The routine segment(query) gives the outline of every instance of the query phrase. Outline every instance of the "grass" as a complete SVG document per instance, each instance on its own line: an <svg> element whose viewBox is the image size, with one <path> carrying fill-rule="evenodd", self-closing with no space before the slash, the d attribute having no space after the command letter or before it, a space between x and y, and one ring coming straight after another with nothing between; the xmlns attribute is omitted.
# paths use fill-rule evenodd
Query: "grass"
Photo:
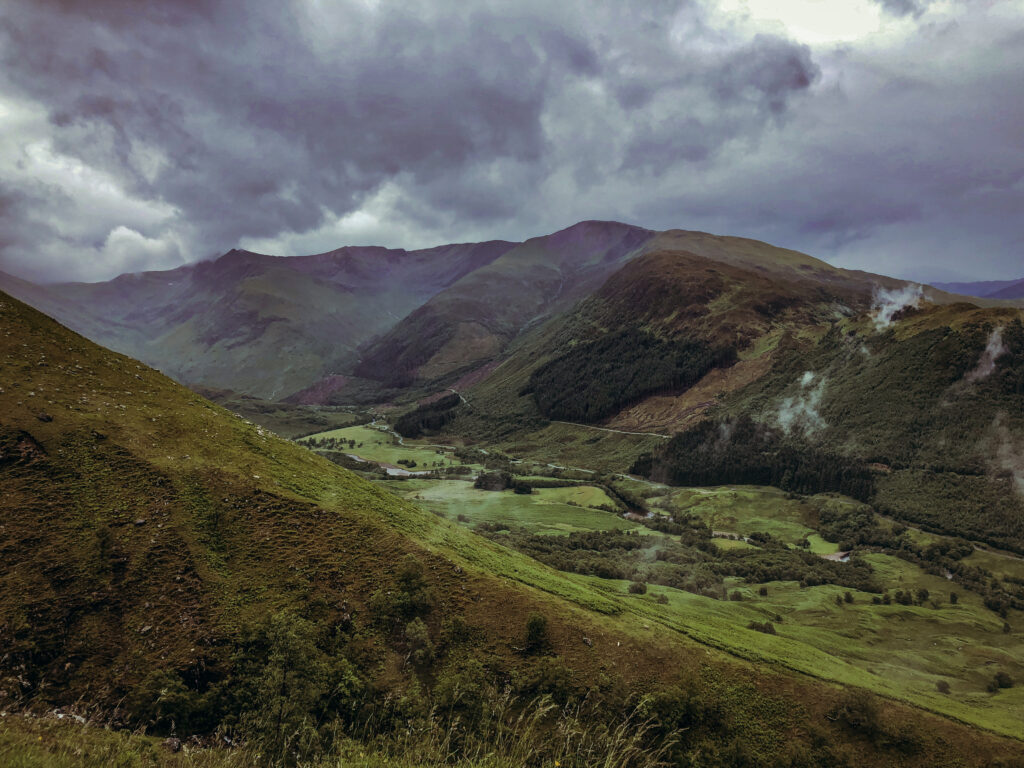
<svg viewBox="0 0 1024 768"><path fill-rule="evenodd" d="M515 440L497 444L499 449L514 457L552 463L563 466L584 468L606 472L626 472L640 453L653 450L665 442L663 438L623 434L604 431L588 427L562 423L552 423L545 427L525 435L517 435Z"/></svg>
<svg viewBox="0 0 1024 768"><path fill-rule="evenodd" d="M671 489L667 494L654 501L654 506L668 512L676 511L694 514L704 521L712 530L748 536L753 533L767 533L791 545L797 545L803 538L816 535L808 523L813 514L812 503L799 499L789 499L784 492L774 488L751 486L718 486L720 487ZM835 551L834 544L830 550L829 545L818 537L817 546L821 552Z"/></svg>
<svg viewBox="0 0 1024 768"><path fill-rule="evenodd" d="M516 494L511 490L499 491L486 491L474 488L470 482L455 480L413 480L387 482L389 488L425 509L471 527L481 523L494 523L505 526L518 526L538 534L566 534L574 531L625 530L639 529L639 525L612 513L595 508L599 504L614 505L603 490L592 486L535 489L531 495Z"/></svg>
<svg viewBox="0 0 1024 768"><path fill-rule="evenodd" d="M354 440L357 447L345 451L370 461L392 465L398 465L399 460L416 461L416 470L433 468L435 461L445 465L458 465L462 463L450 453L434 447L428 447L409 442L403 445L397 443L397 438L382 425L361 425L344 428L329 430L308 436L309 439L325 439Z"/></svg>
<svg viewBox="0 0 1024 768"><path fill-rule="evenodd" d="M853 592L854 603L838 606L834 600L848 590L832 586L802 588L795 582L770 582L767 597L759 597L756 589L737 581L727 585L730 592L738 587L745 597L743 602L720 601L651 584L644 597L628 596L628 582L602 582L602 586L628 598L636 611L710 645L762 663L776 664L840 683L860 686L1008 735L1024 734L1024 685L991 694L984 689L996 670L1006 670L1015 680L1024 681L1024 637L1019 628L1008 635L1002 631L1002 621L983 606L979 597L960 590L960 601L953 607L946 600L950 584L896 558L884 555L867 556L884 580L905 589L928 588L943 599L942 606L876 606L868 593ZM746 629L753 622L774 621L778 635L772 636ZM937 682L946 681L952 687L949 695L937 693ZM655 602L660 594L668 599L667 606Z"/></svg>

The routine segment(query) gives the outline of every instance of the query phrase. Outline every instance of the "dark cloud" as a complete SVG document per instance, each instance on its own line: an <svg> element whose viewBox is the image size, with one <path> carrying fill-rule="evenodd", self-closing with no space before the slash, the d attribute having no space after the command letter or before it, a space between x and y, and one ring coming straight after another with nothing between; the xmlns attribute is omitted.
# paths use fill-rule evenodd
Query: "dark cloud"
<svg viewBox="0 0 1024 768"><path fill-rule="evenodd" d="M894 49L872 43L817 47L788 38L784 30L743 26L718 13L712 3L660 0L633 6L610 2L436 2L253 3L167 2L19 0L0 25L0 230L0 264L30 277L105 277L129 269L163 267L207 257L241 243L282 253L325 250L355 241L400 245L535 235L585 218L618 218L653 227L679 226L758 236L822 255L870 262L869 245L943 241L920 235L927 227L984 227L993 265L1009 263L1010 244L1021 238L1020 224L993 221L993 211L1012 209L1020 195L1021 58L1008 40L1023 28L1018 15L994 20L981 10L938 24L921 1L880 0L909 29Z"/></svg>

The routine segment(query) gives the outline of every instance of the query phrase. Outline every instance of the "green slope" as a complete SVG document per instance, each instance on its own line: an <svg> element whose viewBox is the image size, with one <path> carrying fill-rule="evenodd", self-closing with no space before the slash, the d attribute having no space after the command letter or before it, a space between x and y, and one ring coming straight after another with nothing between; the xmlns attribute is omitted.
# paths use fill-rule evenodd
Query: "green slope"
<svg viewBox="0 0 1024 768"><path fill-rule="evenodd" d="M799 743L807 755L860 754L866 764L888 764L900 745L886 734L914 733L907 764L936 765L950 756L978 764L1022 747L894 703L881 704L871 739L824 716L846 701L838 691L809 679L746 665L687 640L689 634L753 659L773 658L744 647L744 635L717 636L713 622L695 627L588 579L560 574L420 510L347 472L222 410L139 363L97 347L9 297L0 296L0 483L3 512L0 597L1 687L9 707L122 703L122 719L202 729L223 718L242 729L247 711L260 707L261 670L281 669L287 658L304 658L313 666L295 668L305 692L320 690L321 674L363 691L352 706L375 706L376 717L406 717L385 704L457 673L468 657L483 663L477 676L529 691L602 702L602 716L612 716L630 701L629 692L689 681L701 702L725 714L693 720L681 747L687 755L741 747L765 759ZM530 612L547 614L553 662L517 652ZM420 615L435 655L409 663L421 641L391 622L406 609ZM303 705L338 714L336 698L305 700ZM813 721L816 742L801 729Z"/></svg>

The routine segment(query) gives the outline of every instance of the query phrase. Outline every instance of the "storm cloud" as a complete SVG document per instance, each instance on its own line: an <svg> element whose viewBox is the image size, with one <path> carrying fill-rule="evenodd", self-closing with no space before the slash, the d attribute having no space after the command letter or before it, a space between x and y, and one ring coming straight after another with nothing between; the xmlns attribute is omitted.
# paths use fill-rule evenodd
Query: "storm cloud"
<svg viewBox="0 0 1024 768"><path fill-rule="evenodd" d="M1020 125L1024 123L1024 11L1020 2L952 4L863 0L877 17L878 33L834 41L724 3L376 2L164 2L18 0L8 4L0 28L0 267L31 279L103 279L125 271L169 267L215 255L237 246L284 254L318 252L352 243L414 247L491 238L522 239L590 218L612 218L652 228L682 227L763 238L847 265L922 277L1017 277L1023 240L1024 158Z"/></svg>

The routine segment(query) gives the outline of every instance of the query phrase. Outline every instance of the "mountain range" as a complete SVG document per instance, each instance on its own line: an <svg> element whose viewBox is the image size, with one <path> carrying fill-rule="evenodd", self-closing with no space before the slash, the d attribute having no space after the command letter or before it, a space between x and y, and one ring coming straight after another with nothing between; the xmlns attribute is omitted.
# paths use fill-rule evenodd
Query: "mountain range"
<svg viewBox="0 0 1024 768"><path fill-rule="evenodd" d="M38 284L0 275L0 695L4 708L64 714L88 705L115 725L172 736L222 734L243 758L289 764L371 748L404 766L440 762L475 748L507 765L613 755L624 765L1011 765L1022 759L1024 647L1024 301L999 296L979 299L888 277L837 268L808 255L747 239L590 221L522 243L459 244L415 252L360 247L289 259L234 250L211 262L95 283ZM274 434L283 412L297 438L304 418L322 425L297 443Z"/></svg>
<svg viewBox="0 0 1024 768"><path fill-rule="evenodd" d="M941 282L933 283L934 287L942 290L974 297L1001 299L1019 299L1024 298L1024 278L1009 280L985 281L971 282L951 282L947 283Z"/></svg>
<svg viewBox="0 0 1024 768"><path fill-rule="evenodd" d="M312 256L278 257L233 250L216 259L167 271L123 275L109 282L33 284L0 272L0 287L108 347L142 360L188 385L226 390L263 398L312 402L339 400L349 401L365 379L389 389L424 382L448 382L503 357L511 342L596 292L607 279L641 256L661 251L685 251L719 264L752 269L790 281L859 291L862 298L876 286L891 288L905 282L835 268L810 257L754 241L679 230L657 232L614 222L588 221L547 236L516 243L497 241L409 251L352 246ZM937 290L928 294L937 301L951 300Z"/></svg>

